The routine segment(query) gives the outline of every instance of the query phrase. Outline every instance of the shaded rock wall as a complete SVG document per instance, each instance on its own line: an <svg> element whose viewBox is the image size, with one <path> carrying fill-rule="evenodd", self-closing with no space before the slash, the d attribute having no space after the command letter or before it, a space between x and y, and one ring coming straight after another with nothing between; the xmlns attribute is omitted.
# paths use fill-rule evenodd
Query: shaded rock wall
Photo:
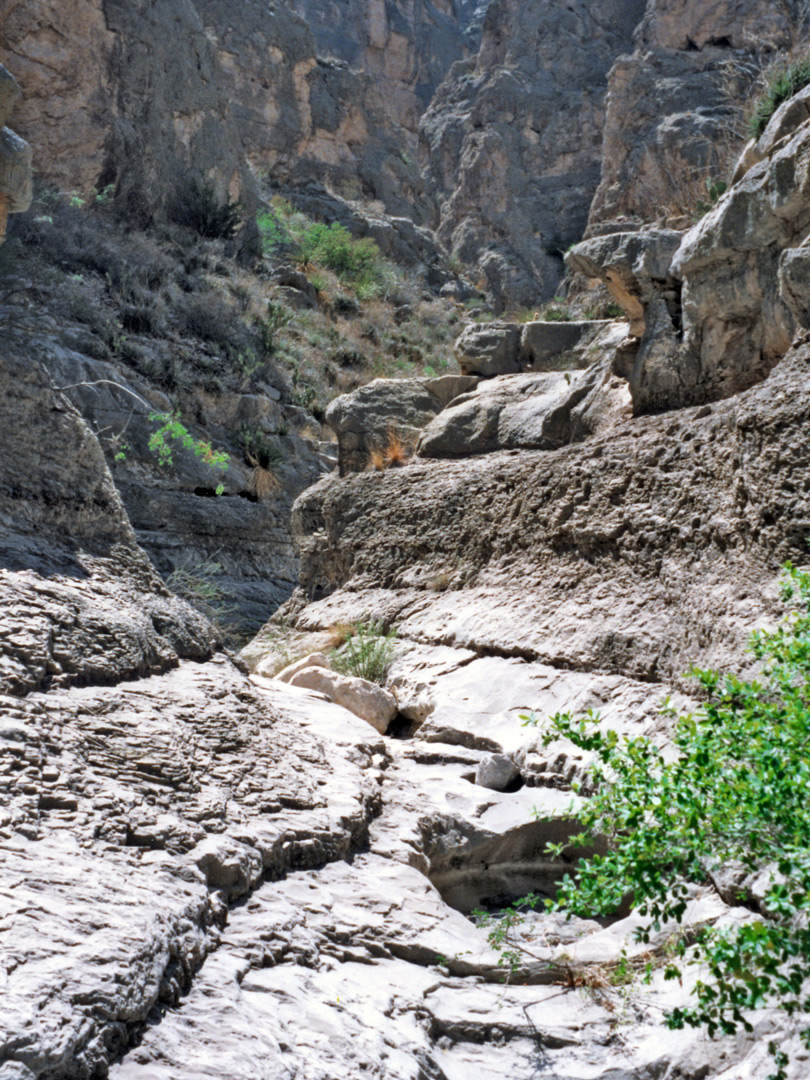
<svg viewBox="0 0 810 1080"><path fill-rule="evenodd" d="M51 379L37 363L7 354L0 361L0 374L4 390L0 407L0 531L3 537L0 570L3 615L0 626L0 690L16 694L43 687L89 681L108 682L171 668L183 657L203 660L213 653L218 639L205 619L168 591L137 542L96 438L66 398L53 392Z"/></svg>
<svg viewBox="0 0 810 1080"><path fill-rule="evenodd" d="M499 301L529 305L552 296L562 278L562 252L582 235L600 174L607 76L616 57L631 48L633 31L644 13L644 0L601 0L597 3L546 4L499 0L488 7L478 56L455 66L437 93L420 127L428 187L440 206L435 223L443 240L464 262L474 265Z"/></svg>
<svg viewBox="0 0 810 1080"><path fill-rule="evenodd" d="M776 52L791 45L802 31L800 7L789 0L746 0L742 3L714 3L709 0L648 0L645 16L634 35L634 52L618 59L610 75L605 122L601 180L590 212L589 231L600 232L660 218L684 218L687 225L698 200L706 201L706 180L728 180L731 166L745 136L744 104L757 71L768 63Z"/></svg>

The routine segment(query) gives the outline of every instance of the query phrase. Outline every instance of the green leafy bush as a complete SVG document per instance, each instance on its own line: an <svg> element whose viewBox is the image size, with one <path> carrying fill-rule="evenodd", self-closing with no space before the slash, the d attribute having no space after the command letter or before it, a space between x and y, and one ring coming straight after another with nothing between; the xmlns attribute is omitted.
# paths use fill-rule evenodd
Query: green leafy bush
<svg viewBox="0 0 810 1080"><path fill-rule="evenodd" d="M209 442L194 437L183 424L178 413L150 413L149 420L158 423L159 427L151 435L148 444L149 449L157 455L159 464L164 467L173 464L173 446L178 446L190 451L206 465L215 470L223 471L227 469L230 463L230 458L226 451L215 451ZM215 490L218 495L224 493L224 485L220 483Z"/></svg>
<svg viewBox="0 0 810 1080"><path fill-rule="evenodd" d="M770 77L765 91L753 110L750 120L751 136L758 139L763 133L771 117L782 103L810 84L810 56L806 56L792 60L785 66L777 67Z"/></svg>
<svg viewBox="0 0 810 1080"><path fill-rule="evenodd" d="M396 629L392 628L385 634L382 624L371 621L358 623L353 629L353 633L342 647L331 654L331 661L333 669L340 673L356 676L384 686L393 657Z"/></svg>
<svg viewBox="0 0 810 1080"><path fill-rule="evenodd" d="M357 238L344 226L336 222L329 224L313 221L304 214L296 211L284 200L274 199L271 208L258 215L257 222L265 255L271 257L286 254L303 265L330 271L344 284L353 287L360 299L370 299L384 292L389 271L374 240L368 237Z"/></svg>
<svg viewBox="0 0 810 1080"><path fill-rule="evenodd" d="M694 1007L673 1009L666 1021L671 1028L705 1027L710 1035L752 1029L746 1013L771 1003L791 1015L810 1012L806 983L810 976L810 659L810 575L787 564L783 587L783 598L796 606L775 630L754 633L750 647L763 666L762 677L751 682L710 670L693 670L707 700L695 713L678 717L670 750L663 750L646 738L623 738L598 728L598 716L555 715L543 736L545 746L562 736L596 757L590 778L596 794L578 811L584 831L570 842L576 845L608 841L607 853L579 861L575 876L566 876L552 908L589 916L614 914L628 893L636 910L651 921L637 933L642 942L667 919L680 922L686 909L689 883L708 883L715 869L733 862L752 874L767 871L768 882L757 919L728 929L702 931L688 961L706 964L711 977L696 982ZM664 974L677 979L687 946L681 941ZM787 1060L782 1050L772 1044L777 1080L784 1080ZM801 1035L810 1047L810 1026ZM549 846L550 853L560 855L561 846Z"/></svg>

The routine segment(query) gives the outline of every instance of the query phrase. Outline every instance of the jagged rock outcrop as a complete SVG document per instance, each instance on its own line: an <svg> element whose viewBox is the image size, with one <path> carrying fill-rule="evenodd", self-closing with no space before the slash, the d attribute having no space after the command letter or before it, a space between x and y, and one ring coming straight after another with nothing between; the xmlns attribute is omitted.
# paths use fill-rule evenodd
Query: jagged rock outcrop
<svg viewBox="0 0 810 1080"><path fill-rule="evenodd" d="M577 272L604 280L628 315L636 345L628 348L616 370L629 379L635 413L661 411L727 397L762 380L788 349L804 314L802 275L805 242L810 235L806 210L810 180L806 160L810 134L810 121L800 102L786 103L772 119L752 156L749 152L740 178L707 214L683 236L671 230L649 230L596 237L575 246L567 256L569 266Z"/></svg>
<svg viewBox="0 0 810 1080"><path fill-rule="evenodd" d="M66 398L55 392L47 372L38 363L6 353L0 360L3 393L0 402L0 456L3 462L0 496L2 622L0 632L2 691L17 694L54 685L120 680L172 668L181 658L207 659L217 646L217 636L204 618L168 591L138 544L96 438Z"/></svg>
<svg viewBox="0 0 810 1080"><path fill-rule="evenodd" d="M774 52L792 45L802 33L801 8L788 0L745 0L741 3L709 0L648 0L645 14L635 34L633 54L619 57L610 74L602 153L602 175L589 216L590 233L632 228L641 222L672 219L688 225L699 201L707 201L707 181L725 180L746 128L743 103L750 92L753 74L768 63Z"/></svg>
<svg viewBox="0 0 810 1080"><path fill-rule="evenodd" d="M436 222L441 239L464 262L474 266L500 304L534 304L553 295L563 275L562 252L582 235L599 181L607 76L616 57L630 49L633 32L644 13L644 0L612 0L564 5L499 0L488 8L478 55L456 65L438 91L420 126L428 186L439 204Z"/></svg>
<svg viewBox="0 0 810 1080"><path fill-rule="evenodd" d="M8 214L22 212L28 209L32 200L32 176L31 149L26 142L5 126L22 96L16 79L0 64L0 244L5 237Z"/></svg>

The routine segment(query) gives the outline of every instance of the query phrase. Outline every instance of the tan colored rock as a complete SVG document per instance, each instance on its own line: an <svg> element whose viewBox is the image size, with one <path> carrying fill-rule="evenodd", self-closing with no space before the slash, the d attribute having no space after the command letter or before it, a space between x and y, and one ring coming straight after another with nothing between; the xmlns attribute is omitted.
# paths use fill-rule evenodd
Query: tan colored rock
<svg viewBox="0 0 810 1080"><path fill-rule="evenodd" d="M707 202L706 183L728 178L743 147L728 109L745 101L752 88L753 73L768 65L776 50L787 48L803 36L800 8L786 0L648 0L645 15L634 37L635 51L619 58L610 73L600 183L590 210L588 234L636 227L639 222L661 221L684 229L691 224L699 201ZM746 118L739 116L738 129L744 128Z"/></svg>
<svg viewBox="0 0 810 1080"><path fill-rule="evenodd" d="M325 695L331 700L367 722L381 734L385 734L397 711L396 698L382 687L363 679L339 674L323 667L308 667L290 678L290 685L316 691Z"/></svg>
<svg viewBox="0 0 810 1080"><path fill-rule="evenodd" d="M90 192L103 171L114 103L110 74L116 36L108 29L101 0L34 0L30 3L9 3L0 8L0 39L14 54L14 74L24 90L24 98L14 113L17 131L35 147L37 172L66 191Z"/></svg>
<svg viewBox="0 0 810 1080"><path fill-rule="evenodd" d="M309 668L315 667L322 668L330 668L330 663L327 657L322 653L316 652L308 655L297 661L290 664L281 671L275 678L282 682L286 683L291 682L294 676L303 671Z"/></svg>

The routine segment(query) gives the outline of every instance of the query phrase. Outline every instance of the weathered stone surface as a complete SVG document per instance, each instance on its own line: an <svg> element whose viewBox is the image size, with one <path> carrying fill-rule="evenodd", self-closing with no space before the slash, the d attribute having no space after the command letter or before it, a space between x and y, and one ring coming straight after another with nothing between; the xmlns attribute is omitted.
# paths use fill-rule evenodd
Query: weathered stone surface
<svg viewBox="0 0 810 1080"><path fill-rule="evenodd" d="M29 208L32 200L32 150L26 142L5 126L22 96L19 86L13 76L0 63L0 244L5 236L8 213L23 212Z"/></svg>
<svg viewBox="0 0 810 1080"><path fill-rule="evenodd" d="M519 355L521 339L521 330L517 324L493 322L480 325L472 324L465 329L454 345L455 355L463 374L488 378L493 376L517 373L521 370Z"/></svg>
<svg viewBox="0 0 810 1080"><path fill-rule="evenodd" d="M641 419L553 454L503 454L456 462L421 460L395 475L351 478L315 488L297 501L294 520L302 553L301 597L314 600L297 619L302 630L372 617L395 623L406 637L482 650L495 649L578 670L589 668L636 678L679 677L700 649L707 663L738 662L744 626L755 612L767 611L780 561L803 548L808 492L799 453L805 422L806 349L798 349L763 384L725 403L657 418ZM434 594L434 582L447 573L452 589ZM776 488L771 480L776 470L789 486ZM711 610L699 599L712 593Z"/></svg>
<svg viewBox="0 0 810 1080"><path fill-rule="evenodd" d="M568 442L566 422L572 405L577 403L577 385L582 378L582 373L555 373L530 375L507 375L484 380L474 392L464 395L437 416L421 433L417 451L420 457L439 458L458 458L505 449L551 449ZM584 386L579 392L579 398L584 397Z"/></svg>
<svg viewBox="0 0 810 1080"><path fill-rule="evenodd" d="M645 15L636 32L634 53L619 58L610 73L602 155L602 176L589 215L589 232L634 228L642 221L678 221L678 227L689 227L699 200L706 201L706 182L726 178L742 143L734 128L744 129L745 121L737 106L750 93L753 74L769 63L772 53L801 39L801 14L789 0L745 0L741 3L709 0L648 0Z"/></svg>
<svg viewBox="0 0 810 1080"><path fill-rule="evenodd" d="M649 229L638 232L615 233L586 240L572 248L566 255L566 262L570 270L590 278L604 281L614 298L622 307L630 322L630 334L640 338L645 334L645 309L652 299L660 294L672 280L671 265L683 235L673 230Z"/></svg>
<svg viewBox="0 0 810 1080"><path fill-rule="evenodd" d="M308 668L315 667L330 668L330 662L324 653L318 652L308 654L308 655L288 665L284 668L275 676L279 681L287 683L291 681L294 676Z"/></svg>
<svg viewBox="0 0 810 1080"><path fill-rule="evenodd" d="M420 432L454 397L474 387L478 380L451 376L437 379L399 380L377 379L353 392L334 399L326 411L326 421L338 436L340 475L363 470L368 467L372 450L384 451L392 437L414 448Z"/></svg>
<svg viewBox="0 0 810 1080"><path fill-rule="evenodd" d="M456 458L501 450L532 449L552 450L606 430L628 413L629 397L628 389L614 375L617 350L624 340L626 330L622 324L607 323L602 331L589 337L591 345L567 353L567 361L573 370L563 372L551 371L538 374L509 375L483 380L474 391L458 398L424 428L417 449L418 456L433 458Z"/></svg>
<svg viewBox="0 0 810 1080"><path fill-rule="evenodd" d="M98 443L85 422L65 398L53 391L50 379L38 363L6 356L0 360L0 378L5 392L0 396L0 530L3 536L0 575L4 615L0 623L0 671L4 692L21 693L48 685L90 681L113 681L175 666L180 656L201 659L211 655L218 641L208 621L168 591L138 545Z"/></svg>
<svg viewBox="0 0 810 1080"><path fill-rule="evenodd" d="M290 685L323 693L333 702L364 720L381 734L385 734L397 711L397 702L395 697L381 686L358 677L339 674L321 665L309 665L288 678Z"/></svg>
<svg viewBox="0 0 810 1080"><path fill-rule="evenodd" d="M585 334L600 328L600 323L575 321L561 322L530 321L522 326L518 358L521 371L546 371L565 370L571 363L571 353Z"/></svg>
<svg viewBox="0 0 810 1080"><path fill-rule="evenodd" d="M88 192L105 169L105 142L109 135L112 118L112 94L110 72L116 38L106 24L101 0L37 0L33 3L7 3L0 12L0 34L6 57L25 93L15 115L19 131L35 148L37 169L40 175L51 179L61 190Z"/></svg>
<svg viewBox="0 0 810 1080"><path fill-rule="evenodd" d="M115 483L138 540L160 572L167 576L176 571L193 576L216 564L216 583L243 626L259 628L269 611L289 597L298 575L288 524L292 499L325 471L312 442L298 433L294 411L285 409L275 388L262 382L253 393L223 391L215 395L196 385L176 394L175 402L182 402L184 416L200 418L216 447L230 451L228 468L224 474L212 469L190 450L174 448L171 469L162 468L148 444L157 427L149 414L169 412L173 406L163 390L128 366L95 359L40 333L25 341L23 355L36 358L48 372L55 386L70 387L65 393L93 428L113 435L126 430L126 460L115 460L115 443L104 443ZM251 484L251 470L233 437L244 427L260 432L276 432L284 424L289 433L277 441L285 460L278 468L281 486L271 498L257 499ZM221 479L226 491L215 498L215 490Z"/></svg>

